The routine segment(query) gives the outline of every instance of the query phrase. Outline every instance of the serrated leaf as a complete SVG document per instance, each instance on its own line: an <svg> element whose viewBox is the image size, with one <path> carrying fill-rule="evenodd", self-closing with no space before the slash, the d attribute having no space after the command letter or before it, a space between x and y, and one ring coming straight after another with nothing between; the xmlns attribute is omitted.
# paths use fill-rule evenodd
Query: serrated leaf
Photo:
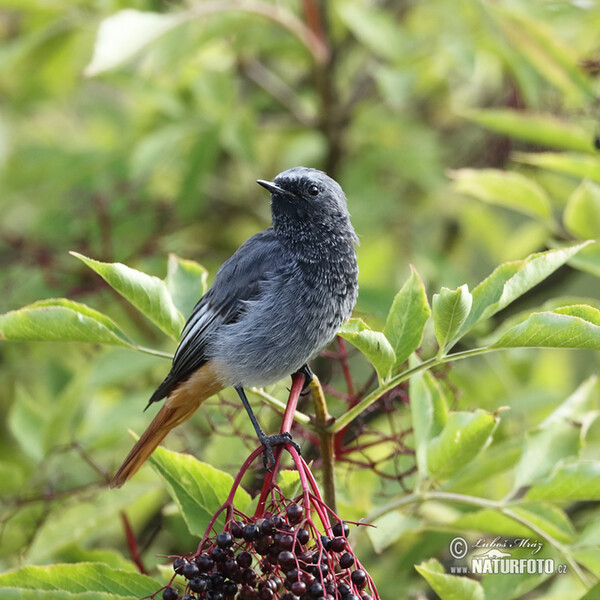
<svg viewBox="0 0 600 600"><path fill-rule="evenodd" d="M15 341L38 341L83 342L113 345L134 348L126 336L110 318L82 304L65 299L49 299L36 302L17 310L0 315L0 339Z"/></svg>
<svg viewBox="0 0 600 600"><path fill-rule="evenodd" d="M96 37L92 59L85 69L84 74L89 77L93 76L113 68L133 57L148 44L183 22L188 18L185 14L176 14L149 12L144 12L132 9L124 9L104 19L100 24Z"/></svg>
<svg viewBox="0 0 600 600"><path fill-rule="evenodd" d="M472 413L468 412L450 412L445 425L441 433L429 442L427 448L427 459L428 471L432 478L441 479L446 479L469 463L487 443L495 426L495 416L485 411L480 409Z"/></svg>
<svg viewBox="0 0 600 600"><path fill-rule="evenodd" d="M410 404L417 465L421 477L426 477L428 473L427 448L430 441L442 431L447 421L447 405L440 384L429 371L425 371L410 378Z"/></svg>
<svg viewBox="0 0 600 600"><path fill-rule="evenodd" d="M563 218L565 226L572 234L581 239L600 239L600 187L592 182L584 181L570 196L564 211Z"/></svg>
<svg viewBox="0 0 600 600"><path fill-rule="evenodd" d="M527 153L517 152L512 155L513 160L564 174L574 176L583 179L588 179L600 184L600 162L596 156L570 153L553 153L549 152L537 153Z"/></svg>
<svg viewBox="0 0 600 600"><path fill-rule="evenodd" d="M522 347L565 348L600 349L600 311L588 306L577 306L573 307L563 307L550 312L533 313L523 322L511 328L502 335L491 347L496 348Z"/></svg>
<svg viewBox="0 0 600 600"><path fill-rule="evenodd" d="M38 592L58 590L84 598L88 598L87 594L95 592L106 593L106 596L90 596L90 598L132 598L136 599L155 593L160 586L156 581L145 575L129 571L114 569L102 563L78 563L74 564L57 564L49 566L29 566L0 575L0 588L15 588L23 591L34 590Z"/></svg>
<svg viewBox="0 0 600 600"><path fill-rule="evenodd" d="M230 475L196 459L192 455L173 452L159 446L149 458L150 463L163 480L170 495L178 506L191 534L197 536L202 536L211 517L225 501L232 487L233 479ZM252 497L240 486L235 495L234 504L241 509L245 508L250 502ZM217 522L217 526L224 523L224 514Z"/></svg>
<svg viewBox="0 0 600 600"><path fill-rule="evenodd" d="M587 242L570 247L534 254L522 260L505 263L496 268L493 272L472 291L473 303L469 315L460 330L458 338L478 322L493 315L508 305L551 274L563 265L578 252L587 245Z"/></svg>
<svg viewBox="0 0 600 600"><path fill-rule="evenodd" d="M188 317L191 313L198 300L204 295L207 285L207 270L201 265L195 261L183 259L173 254L169 254L168 271L165 281L173 302L181 314Z"/></svg>
<svg viewBox="0 0 600 600"><path fill-rule="evenodd" d="M348 321L338 330L338 334L343 338L358 348L369 360L376 370L380 379L383 380L388 376L396 358L394 351L390 343L382 332L371 330L362 319L353 318Z"/></svg>
<svg viewBox="0 0 600 600"><path fill-rule="evenodd" d="M439 346L439 352L438 356L443 356L447 347L467 318L471 309L473 298L466 284L453 291L447 288L443 287L439 294L435 294L432 301L433 313L434 330Z"/></svg>
<svg viewBox="0 0 600 600"><path fill-rule="evenodd" d="M441 600L485 600L483 589L480 583L472 579L465 577L455 576L444 573L443 566L435 559L431 559L427 561L415 566L415 568L419 573L429 584Z"/></svg>
<svg viewBox="0 0 600 600"><path fill-rule="evenodd" d="M419 346L421 342L425 325L431 313L427 299L425 288L415 269L411 265L411 275L396 295L388 314L384 330L384 335L389 341L395 353L395 366L402 364Z"/></svg>
<svg viewBox="0 0 600 600"><path fill-rule="evenodd" d="M551 114L543 114L520 110L502 109L488 109L484 110L471 110L464 113L466 118L488 129L508 136L512 138L539 145L564 150L590 152L594 152L592 136L589 131L559 118Z"/></svg>
<svg viewBox="0 0 600 600"><path fill-rule="evenodd" d="M525 500L582 500L587 501L600 500L600 461L580 461L578 462L559 465L553 473L547 479L532 486L525 496Z"/></svg>
<svg viewBox="0 0 600 600"><path fill-rule="evenodd" d="M175 306L164 281L120 263L103 263L89 258L75 252L70 253L79 259L103 278L106 282L126 299L161 330L174 339L178 339L184 324L184 319Z"/></svg>
<svg viewBox="0 0 600 600"><path fill-rule="evenodd" d="M461 169L450 173L454 181L453 189L459 193L471 195L480 200L491 204L505 207L537 218L543 221L550 219L552 213L550 200L543 188L530 178L515 172L492 169Z"/></svg>

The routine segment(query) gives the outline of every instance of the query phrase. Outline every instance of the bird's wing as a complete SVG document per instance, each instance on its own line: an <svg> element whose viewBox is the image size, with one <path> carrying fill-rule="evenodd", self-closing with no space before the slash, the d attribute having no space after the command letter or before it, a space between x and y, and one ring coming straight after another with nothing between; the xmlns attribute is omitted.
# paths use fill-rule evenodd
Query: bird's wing
<svg viewBox="0 0 600 600"><path fill-rule="evenodd" d="M285 255L279 242L271 229L267 229L246 241L219 269L212 286L196 305L182 332L179 345L174 357L171 370L163 383L159 386L150 399L149 404L165 397L181 382L209 360L206 354L208 339L218 326L236 321L243 311L246 302L257 298L261 291L261 285L268 277L277 273L286 267Z"/></svg>

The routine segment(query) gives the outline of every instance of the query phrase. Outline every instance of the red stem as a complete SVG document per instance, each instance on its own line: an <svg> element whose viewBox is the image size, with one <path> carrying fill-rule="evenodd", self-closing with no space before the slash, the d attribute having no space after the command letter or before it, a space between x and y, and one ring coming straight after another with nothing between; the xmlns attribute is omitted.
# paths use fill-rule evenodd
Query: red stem
<svg viewBox="0 0 600 600"><path fill-rule="evenodd" d="M137 567L140 573L145 574L147 573L140 554L138 543L128 518L125 512L121 511L120 513L124 528L128 547L130 552L131 558Z"/></svg>

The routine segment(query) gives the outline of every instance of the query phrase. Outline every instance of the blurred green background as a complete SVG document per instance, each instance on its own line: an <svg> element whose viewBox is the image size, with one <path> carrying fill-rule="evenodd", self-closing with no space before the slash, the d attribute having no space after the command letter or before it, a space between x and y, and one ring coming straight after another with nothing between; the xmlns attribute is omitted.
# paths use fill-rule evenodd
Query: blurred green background
<svg viewBox="0 0 600 600"><path fill-rule="evenodd" d="M562 211L584 176L600 184L594 145L598 116L597 96L600 67L600 4L592 1L450 0L371 2L364 0L184 3L155 0L0 0L0 313L43 298L65 296L107 312L137 341L172 351L175 347L67 251L73 250L102 261L117 261L164 278L169 252L201 262L211 275L245 239L270 224L268 196L256 183L296 164L325 169L344 187L359 241L360 296L356 314L379 326L413 263L432 294L441 286L474 285L500 264L584 235L565 225ZM41 563L95 558L121 564L114 547L125 548L119 510L125 509L142 540L149 565L159 561L153 555L176 547L181 551L194 544L149 469L118 493L103 489L105 474L112 472L130 444L127 427L140 432L149 419L140 410L169 365L159 358L81 345L1 344L0 349L0 476L2 497L0 565L7 569L25 562ZM457 366L452 373L459 407L495 409L508 403L514 410L503 420L498 439L510 440L538 422L597 367L597 356L581 351L516 351ZM544 190L551 203L551 216L543 220L461 191L452 181L455 169L496 168L522 173ZM364 538L364 561L378 582L394 571L397 581L380 584L385 598L397 598L398 585L415 594L424 587L411 565L443 549L449 537L434 530L409 540L375 561ZM215 406L172 437L169 447L190 449L201 458L232 471L247 451L237 435L212 436L212 430L231 425ZM565 268L521 300L509 313L538 305L555 296L599 297L600 258L595 254L584 269ZM382 500L380 486L365 472L348 474L342 496L350 510L366 512ZM524 158L548 149L577 150L576 168L538 168ZM578 141L570 146L534 119L554 117ZM512 128L493 118L496 108L524 118ZM117 22L102 21L125 9L136 9ZM100 23L108 37L94 50Z"/></svg>

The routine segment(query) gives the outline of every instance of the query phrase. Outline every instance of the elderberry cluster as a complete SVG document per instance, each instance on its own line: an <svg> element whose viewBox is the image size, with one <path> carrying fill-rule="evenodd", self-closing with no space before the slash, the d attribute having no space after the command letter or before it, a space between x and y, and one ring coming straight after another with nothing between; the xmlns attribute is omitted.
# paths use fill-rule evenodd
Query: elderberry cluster
<svg viewBox="0 0 600 600"><path fill-rule="evenodd" d="M341 521L332 527L332 537L320 534L310 519L305 518L304 509L298 504L292 502L278 512L268 512L261 518L245 518L227 522L223 531L205 541L199 553L190 557L177 557L173 564L174 572L186 579L183 600L372 600L369 589L373 583L355 558L347 542L349 526ZM179 600L179 591L171 585L163 590L163 600Z"/></svg>

